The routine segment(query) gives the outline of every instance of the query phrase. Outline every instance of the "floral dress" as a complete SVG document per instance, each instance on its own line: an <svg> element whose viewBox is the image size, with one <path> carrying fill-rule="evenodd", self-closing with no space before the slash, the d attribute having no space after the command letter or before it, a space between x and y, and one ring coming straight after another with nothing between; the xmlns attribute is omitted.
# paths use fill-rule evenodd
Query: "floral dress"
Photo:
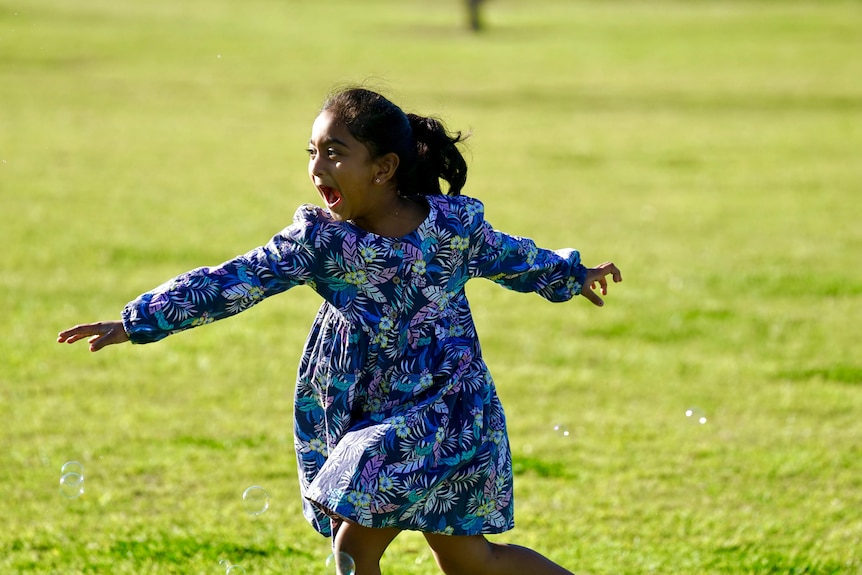
<svg viewBox="0 0 862 575"><path fill-rule="evenodd" d="M309 333L298 372L294 408L295 446L306 519L324 536L333 533L331 517L344 518L368 527L389 527L458 535L499 533L513 528L512 467L503 409L483 358L464 288L469 279L481 276L520 292L535 292L552 301L565 301L580 293L586 271L576 250L543 251L530 240L497 232L484 220L482 203L469 197L427 196L428 216L416 230L401 238L383 237L332 219L327 211L307 204L297 210L292 224L262 246L213 268L201 268L187 272L130 302L123 310L123 324L133 344L153 342L180 331L239 313L264 299L298 285L308 285L324 299Z"/></svg>

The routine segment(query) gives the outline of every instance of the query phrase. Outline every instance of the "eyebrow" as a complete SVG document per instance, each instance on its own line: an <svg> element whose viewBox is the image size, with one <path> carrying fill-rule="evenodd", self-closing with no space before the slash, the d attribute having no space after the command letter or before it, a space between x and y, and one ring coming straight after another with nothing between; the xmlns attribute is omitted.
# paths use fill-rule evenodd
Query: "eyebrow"
<svg viewBox="0 0 862 575"><path fill-rule="evenodd" d="M339 145L346 148L350 148L347 143L337 138L330 138L321 142L321 146L327 146L333 144ZM310 139L308 143L312 146L314 145L314 141Z"/></svg>

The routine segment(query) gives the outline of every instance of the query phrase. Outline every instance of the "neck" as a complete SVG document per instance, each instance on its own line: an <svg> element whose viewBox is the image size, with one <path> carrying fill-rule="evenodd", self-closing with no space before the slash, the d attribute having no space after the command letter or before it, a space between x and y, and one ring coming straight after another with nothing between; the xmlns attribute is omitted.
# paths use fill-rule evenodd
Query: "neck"
<svg viewBox="0 0 862 575"><path fill-rule="evenodd" d="M373 218L363 218L361 222L354 220L352 223L365 230L378 235L389 237L402 237L412 232L420 225L427 215L428 207L426 202L407 198L395 194L393 200L382 204L376 212L377 216Z"/></svg>

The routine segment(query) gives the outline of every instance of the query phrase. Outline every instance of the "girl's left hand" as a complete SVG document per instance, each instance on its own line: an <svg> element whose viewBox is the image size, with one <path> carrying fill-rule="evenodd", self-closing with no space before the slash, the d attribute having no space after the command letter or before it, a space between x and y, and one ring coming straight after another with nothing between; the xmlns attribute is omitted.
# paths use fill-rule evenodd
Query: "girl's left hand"
<svg viewBox="0 0 862 575"><path fill-rule="evenodd" d="M601 297L595 291L597 281L603 295L607 295L608 284L606 276L611 275L615 283L621 282L622 278L620 270L611 262L606 262L596 267L587 269L585 284L584 288L580 294L585 297L595 305L601 307L604 303Z"/></svg>

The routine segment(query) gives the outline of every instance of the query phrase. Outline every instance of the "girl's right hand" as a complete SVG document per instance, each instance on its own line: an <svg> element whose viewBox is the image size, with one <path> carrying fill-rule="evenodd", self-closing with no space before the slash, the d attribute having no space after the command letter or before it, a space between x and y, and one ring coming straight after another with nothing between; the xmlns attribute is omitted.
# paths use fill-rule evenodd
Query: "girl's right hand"
<svg viewBox="0 0 862 575"><path fill-rule="evenodd" d="M73 343L81 339L89 337L90 351L93 352L97 351L108 345L122 343L130 341L121 321L105 321L87 324L81 324L60 332L57 341L60 343Z"/></svg>
<svg viewBox="0 0 862 575"><path fill-rule="evenodd" d="M587 268L586 279L581 294L597 306L603 306L603 300L595 291L597 281L603 295L607 295L607 291L608 285L606 276L611 275L615 283L621 282L622 278L620 270L611 262L606 262L595 268Z"/></svg>

